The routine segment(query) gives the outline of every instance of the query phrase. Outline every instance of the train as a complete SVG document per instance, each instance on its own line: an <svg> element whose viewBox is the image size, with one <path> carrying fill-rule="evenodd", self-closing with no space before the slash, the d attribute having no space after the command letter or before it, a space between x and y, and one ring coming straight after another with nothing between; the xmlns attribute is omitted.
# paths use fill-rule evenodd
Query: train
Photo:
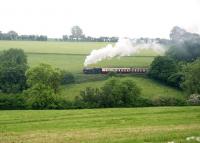
<svg viewBox="0 0 200 143"><path fill-rule="evenodd" d="M120 73L133 73L142 74L146 74L148 72L148 68L145 67L141 68L143 67L138 67L122 68L97 68L99 67L90 68L86 67L88 68L84 68L83 71L84 74L106 74L111 72Z"/></svg>

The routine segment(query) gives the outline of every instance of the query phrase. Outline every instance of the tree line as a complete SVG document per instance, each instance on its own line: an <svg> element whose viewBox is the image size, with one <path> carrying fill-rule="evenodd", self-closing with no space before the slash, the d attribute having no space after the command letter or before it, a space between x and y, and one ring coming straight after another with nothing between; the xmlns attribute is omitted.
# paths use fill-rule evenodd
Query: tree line
<svg viewBox="0 0 200 143"><path fill-rule="evenodd" d="M2 33L0 30L0 40L18 40L33 41L47 41L48 39L48 37L44 35L18 35L18 33L14 31L10 31L6 33Z"/></svg>
<svg viewBox="0 0 200 143"><path fill-rule="evenodd" d="M68 41L75 42L79 41L88 42L116 42L118 41L118 37L108 37L104 36L98 37L86 36L83 34L83 30L78 26L73 26L71 29L71 34L69 35L63 35L62 38L49 38L45 35L20 35L16 32L14 31L10 31L6 33L2 33L4 32L0 31L0 40L14 40L31 41L45 41L49 40L58 41Z"/></svg>
<svg viewBox="0 0 200 143"><path fill-rule="evenodd" d="M78 26L73 26L71 29L71 35L63 35L63 36L62 40L65 41L78 41L93 42L116 42L118 41L118 37L98 37L98 38L90 36L85 36L82 29Z"/></svg>

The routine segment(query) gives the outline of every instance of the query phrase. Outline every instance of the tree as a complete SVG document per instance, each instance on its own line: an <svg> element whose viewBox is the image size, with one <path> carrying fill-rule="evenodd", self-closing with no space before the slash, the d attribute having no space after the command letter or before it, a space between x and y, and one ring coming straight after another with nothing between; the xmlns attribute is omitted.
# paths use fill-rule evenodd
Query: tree
<svg viewBox="0 0 200 143"><path fill-rule="evenodd" d="M26 88L26 80L25 73L27 69L27 60L26 56L23 51L24 50L14 49L10 49L8 50L3 52L0 56L0 89L3 91L1 92L12 93L20 92Z"/></svg>
<svg viewBox="0 0 200 143"><path fill-rule="evenodd" d="M118 80L115 78L111 78L110 80L106 82L104 86L102 88L102 104L106 107L117 107L124 106L122 107L131 106L137 106L137 100L139 99L139 95L141 94L140 90L137 86L133 81L128 79L126 80L121 80L123 81Z"/></svg>
<svg viewBox="0 0 200 143"><path fill-rule="evenodd" d="M140 90L135 83L131 80L120 80L115 78L111 78L104 84L102 88L91 88L89 87L80 93L82 100L85 106L90 108L105 107L126 107L139 106L144 103L140 103L144 101L142 99L140 96L141 93Z"/></svg>
<svg viewBox="0 0 200 143"><path fill-rule="evenodd" d="M63 41L67 41L69 39L68 35L63 35Z"/></svg>
<svg viewBox="0 0 200 143"><path fill-rule="evenodd" d="M56 108L57 104L58 105L56 96L55 95L53 89L50 88L50 87L40 83L37 83L30 88L25 91L24 90L24 95L28 96L27 97L27 106L32 109L52 109Z"/></svg>
<svg viewBox="0 0 200 143"><path fill-rule="evenodd" d="M10 31L6 34L8 34L10 40L16 40L18 36L18 34L14 31Z"/></svg>
<svg viewBox="0 0 200 143"><path fill-rule="evenodd" d="M174 74L178 72L178 67L174 60L166 56L159 56L155 58L150 67L149 73L148 74L151 78L162 81L163 82L168 83L169 81L169 79L168 78Z"/></svg>
<svg viewBox="0 0 200 143"><path fill-rule="evenodd" d="M78 26L73 26L71 30L72 37L76 39L74 40L78 40L84 37L82 29Z"/></svg>
<svg viewBox="0 0 200 143"><path fill-rule="evenodd" d="M183 85L182 85L185 90L188 94L200 94L200 59L199 59L194 62L188 65L188 66L185 73L185 81L183 83Z"/></svg>
<svg viewBox="0 0 200 143"><path fill-rule="evenodd" d="M39 64L41 65L31 68L26 72L27 82L30 87L34 86L36 84L42 84L49 88L53 89L54 93L57 93L60 85L61 83L61 71L59 69L55 69L50 66L51 65L45 64Z"/></svg>

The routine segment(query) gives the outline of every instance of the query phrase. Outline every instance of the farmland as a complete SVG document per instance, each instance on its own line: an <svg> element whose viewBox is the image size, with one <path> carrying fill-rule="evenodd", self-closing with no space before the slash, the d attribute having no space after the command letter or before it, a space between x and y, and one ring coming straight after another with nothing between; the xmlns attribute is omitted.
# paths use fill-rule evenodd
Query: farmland
<svg viewBox="0 0 200 143"><path fill-rule="evenodd" d="M195 141L186 141L186 137L196 136L196 137L200 136L200 107L159 107L155 108L134 108L96 109L74 110L58 110L34 111L30 110L26 111L0 111L0 143L34 143L32 142L42 143L46 142L51 143L66 143L64 142L72 143L85 142L90 143L121 142L126 143L139 142L166 143L172 141L176 143L195 143Z"/></svg>
<svg viewBox="0 0 200 143"><path fill-rule="evenodd" d="M52 65L52 66L67 70L74 73L81 73L82 71L84 61L86 57L93 49L97 49L105 46L109 43L101 42L49 42L23 41L0 41L0 51L5 50L11 48L16 48L23 49L27 55L29 65L32 66L38 65L40 63L47 63ZM92 65L90 66L101 67L114 67L119 66L123 67L132 66L139 66L137 67L149 66L154 57L151 57L156 55L158 55L157 54L151 51L146 50L136 56L142 56L140 57L127 57L117 58L106 60L103 61L97 64ZM143 57L145 56L150 56L148 57Z"/></svg>
<svg viewBox="0 0 200 143"><path fill-rule="evenodd" d="M89 75L87 76L82 74L83 64L86 57L93 49L97 49L107 45L109 43L99 42L56 42L50 41L46 42L30 41L0 41L0 51L5 50L11 48L19 48L24 50L27 55L28 63L30 67L38 65L40 63L46 63L59 68L64 69L71 72L75 75L77 81L81 80L81 83L78 83L65 86L62 86L60 92L66 99L73 100L75 96L79 96L81 90L83 90L87 87L101 87L105 82L105 77L101 75ZM134 81L142 90L142 96L149 98L154 98L162 96L167 96L180 98L184 98L183 92L156 82L145 77L139 77L133 76L129 78ZM158 55L151 51L145 50L147 51L142 51L139 55L127 57L116 58L104 60L96 64L90 65L92 67L148 67L153 60L155 55Z"/></svg>
<svg viewBox="0 0 200 143"><path fill-rule="evenodd" d="M184 93L181 91L175 89L168 86L163 85L154 81L150 79L147 79L147 77L131 76L133 77L126 77L122 78L121 76L121 79L129 79L134 81L142 90L142 96L144 96L146 98L153 98L165 96L166 97L170 97L185 98ZM86 82L78 84L73 84L66 86L62 87L61 94L66 98L69 100L73 100L75 98L73 97L79 96L81 90L83 90L87 87L100 87L107 81L105 80L101 81L89 82Z"/></svg>
<svg viewBox="0 0 200 143"><path fill-rule="evenodd" d="M137 143L145 142L160 143L174 141L175 143L182 142L195 143L195 141L186 141L186 138L192 136L200 136L200 107L151 107L147 108L120 108L69 110L10 110L0 111L0 143L47 143L77 143L81 142L88 143L122 142L126 143L139 142ZM46 63L56 67L70 71L75 75L76 83L61 86L59 94L61 96L68 101L74 101L75 97L80 95L80 91L85 89L87 87L101 87L106 81L108 77L104 75L83 75L82 73L83 63L87 55L94 49L101 48L109 43L71 42L46 42L6 41L0 41L0 51L12 48L19 48L24 50L27 55L29 67L37 66L40 63ZM141 90L141 96L149 99L153 99L159 97L176 97L174 98L182 99L186 97L183 92L148 78L146 76L126 75L121 75L120 80L127 79L134 81ZM151 51L142 51L139 55L127 57L116 58L104 60L91 66L98 67L130 67L134 66L141 67L148 67L151 63L157 54Z"/></svg>

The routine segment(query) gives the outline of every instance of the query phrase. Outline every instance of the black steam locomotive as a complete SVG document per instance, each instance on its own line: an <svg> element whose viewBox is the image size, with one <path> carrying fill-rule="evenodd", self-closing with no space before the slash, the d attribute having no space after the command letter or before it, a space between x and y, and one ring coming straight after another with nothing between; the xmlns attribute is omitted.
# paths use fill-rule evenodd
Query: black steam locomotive
<svg viewBox="0 0 200 143"><path fill-rule="evenodd" d="M83 69L83 73L88 74L106 74L110 72L121 73L133 73L144 74L148 72L148 68L143 68L135 67L133 68L85 68Z"/></svg>

